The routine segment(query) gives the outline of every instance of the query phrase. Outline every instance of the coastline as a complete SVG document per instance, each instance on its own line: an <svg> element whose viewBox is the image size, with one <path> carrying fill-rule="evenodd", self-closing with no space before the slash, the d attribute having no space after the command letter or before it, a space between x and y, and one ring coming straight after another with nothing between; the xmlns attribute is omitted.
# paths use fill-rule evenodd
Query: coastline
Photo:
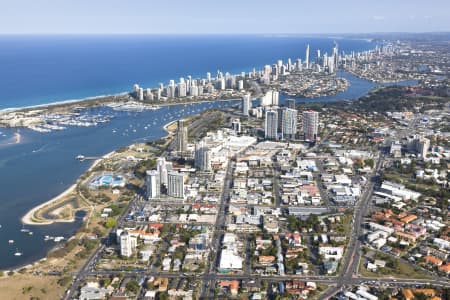
<svg viewBox="0 0 450 300"><path fill-rule="evenodd" d="M14 107L4 108L0 109L0 114L21 111L25 111L39 109L47 109L51 108L64 107L79 104L84 104L93 101L98 101L103 102L109 100L109 98L123 97L128 95L128 92L123 92L121 93L105 95L101 95L84 98L76 99L72 99L57 101L46 103L41 104L31 105L20 107Z"/></svg>
<svg viewBox="0 0 450 300"><path fill-rule="evenodd" d="M78 184L78 178L77 181L64 191L58 195L47 201L36 206L31 209L21 218L21 222L26 225L49 225L55 223L72 222L75 220L73 217L69 219L58 219L39 222L33 221L33 217L36 212L45 207L59 201L73 192L74 192ZM90 167L84 173L91 171L99 163L104 159L108 158L111 155L115 153L115 150L104 155L100 158L94 161ZM73 211L80 210L78 209Z"/></svg>
<svg viewBox="0 0 450 300"><path fill-rule="evenodd" d="M33 221L33 217L36 212L45 207L59 201L73 192L74 192L77 186L79 179L77 181L60 194L47 201L44 202L32 208L21 218L21 222L26 225L49 225L54 223L65 222L73 222L75 218L67 219L58 219L39 222ZM92 164L84 173L88 172L95 168L102 160L106 159L116 152L116 150L114 150L108 153L107 153L98 159L93 162ZM177 122L176 120L167 123L162 127L168 134L162 138L167 138L174 134L174 132L168 128ZM225 99L221 101L226 101Z"/></svg>
<svg viewBox="0 0 450 300"><path fill-rule="evenodd" d="M48 225L53 224L57 220L53 221L35 222L33 219L34 213L48 205L52 204L52 203L57 201L73 192L76 188L76 184L74 184L60 194L49 200L37 206L36 206L27 212L21 219L22 223L28 225ZM73 219L69 220L61 220L58 222L73 222Z"/></svg>

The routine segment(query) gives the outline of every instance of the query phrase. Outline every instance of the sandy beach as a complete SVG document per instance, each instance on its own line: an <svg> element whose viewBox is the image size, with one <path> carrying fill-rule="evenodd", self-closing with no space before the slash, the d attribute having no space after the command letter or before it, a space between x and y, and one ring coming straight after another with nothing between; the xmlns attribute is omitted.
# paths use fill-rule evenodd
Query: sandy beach
<svg viewBox="0 0 450 300"><path fill-rule="evenodd" d="M73 219L63 220L53 220L38 222L33 221L33 216L35 212L44 207L60 200L75 191L77 183L73 184L70 187L60 194L49 200L39 205L34 207L30 210L23 216L21 220L23 224L32 225L47 225L52 224L56 222L73 222ZM106 154L100 158L94 161L93 163L86 172L90 171L100 162L104 159L115 153L115 150Z"/></svg>
<svg viewBox="0 0 450 300"><path fill-rule="evenodd" d="M41 204L33 208L24 215L21 220L23 224L32 225L46 225L51 224L56 221L36 222L33 221L33 216L35 212L44 207L52 203L57 201L73 192L76 188L76 184L73 184L66 190L57 196L53 198L48 201ZM71 222L74 220L65 220L65 222Z"/></svg>

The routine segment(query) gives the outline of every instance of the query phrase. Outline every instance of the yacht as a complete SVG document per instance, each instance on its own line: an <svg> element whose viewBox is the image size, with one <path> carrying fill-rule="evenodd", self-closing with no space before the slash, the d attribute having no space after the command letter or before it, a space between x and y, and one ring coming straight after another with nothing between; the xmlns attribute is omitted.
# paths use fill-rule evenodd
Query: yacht
<svg viewBox="0 0 450 300"><path fill-rule="evenodd" d="M20 231L24 233L28 233L30 230L25 228L24 225Z"/></svg>
<svg viewBox="0 0 450 300"><path fill-rule="evenodd" d="M14 254L16 256L20 256L24 253L22 253L17 250L16 251Z"/></svg>
<svg viewBox="0 0 450 300"><path fill-rule="evenodd" d="M9 240L8 242L9 244L13 244L14 242L14 240Z"/></svg>
<svg viewBox="0 0 450 300"><path fill-rule="evenodd" d="M59 242L65 239L63 238L65 237L60 236L59 237L55 237L54 240L54 242Z"/></svg>

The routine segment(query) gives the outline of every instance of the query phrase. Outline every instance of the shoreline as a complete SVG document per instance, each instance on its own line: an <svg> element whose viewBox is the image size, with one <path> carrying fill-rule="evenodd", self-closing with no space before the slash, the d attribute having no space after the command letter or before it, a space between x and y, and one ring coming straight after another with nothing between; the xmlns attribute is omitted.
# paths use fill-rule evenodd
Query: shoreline
<svg viewBox="0 0 450 300"><path fill-rule="evenodd" d="M58 201L74 192L78 184L79 179L77 179L75 183L70 186L65 190L63 192L47 201L36 206L32 208L21 218L21 222L26 225L50 225L54 223L63 223L67 222L68 223L76 221L72 215L72 219L59 219L51 220L40 222L33 221L34 214L39 210ZM104 155L100 158L94 161L92 164L83 174L90 171L98 165L103 159L107 158L117 150L114 150ZM82 209L82 208L73 210L76 211Z"/></svg>
<svg viewBox="0 0 450 300"><path fill-rule="evenodd" d="M0 114L7 113L32 110L37 109L45 109L52 108L69 106L74 104L78 104L86 103L90 101L99 101L106 100L109 98L113 98L117 97L126 96L130 93L127 92L122 92L122 93L102 95L87 97L86 98L72 99L57 101L52 102L33 105L29 105L21 107L0 108Z"/></svg>
<svg viewBox="0 0 450 300"><path fill-rule="evenodd" d="M55 222L72 222L73 220L48 221L38 222L33 221L34 213L48 205L52 204L52 203L57 201L73 192L76 188L76 184L72 184L70 187L58 195L47 201L34 207L25 214L21 219L22 223L26 225L49 225L54 223Z"/></svg>
<svg viewBox="0 0 450 300"><path fill-rule="evenodd" d="M26 225L50 225L54 223L72 222L75 220L73 217L70 219L59 219L51 220L40 222L33 221L33 217L36 212L48 205L50 205L60 200L65 197L71 193L76 189L79 179L79 177L75 183L70 186L60 194L32 208L23 215L21 222ZM82 175L90 171L96 167L101 161L109 157L116 152L116 149L108 153L107 153L93 162L92 164ZM167 134L161 138L168 138L175 133L168 129L173 124L177 122L176 120L167 123L163 126L163 130L167 132ZM81 209L73 210L75 211L81 210Z"/></svg>

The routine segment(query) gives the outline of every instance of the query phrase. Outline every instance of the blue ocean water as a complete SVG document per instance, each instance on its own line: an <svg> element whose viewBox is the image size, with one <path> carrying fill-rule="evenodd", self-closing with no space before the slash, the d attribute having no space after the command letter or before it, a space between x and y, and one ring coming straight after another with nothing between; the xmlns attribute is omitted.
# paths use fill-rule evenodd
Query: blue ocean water
<svg viewBox="0 0 450 300"><path fill-rule="evenodd" d="M154 35L82 36L0 36L0 108L20 107L129 91L134 83L147 87L154 87L161 82L167 84L169 80L191 75L195 78L202 77L209 71L214 75L219 69L224 72L237 73L263 67L266 64L275 64L277 59L298 58L304 59L306 46L310 43L311 59L315 58L317 49L330 53L335 40L331 38L285 36L281 37L245 35L237 36L224 35L218 36L177 36L173 35L167 36ZM339 49L347 52L371 49L376 45L365 40L356 40L338 39Z"/></svg>
<svg viewBox="0 0 450 300"><path fill-rule="evenodd" d="M135 82L148 87L183 76L204 77L207 70L214 74L219 68L224 72L238 73L274 63L277 59L304 58L306 44L310 44L313 58L316 49L330 52L334 39L319 38L245 36L0 36L0 108L19 107L128 91ZM164 135L162 126L170 121L200 112L209 108L230 105L234 102L216 102L164 107L156 111L147 111L140 113L112 112L106 108L93 108L90 113L113 113L114 117L111 122L88 128L70 127L66 130L44 134L21 128L22 141L18 144L10 144L16 129L0 128L0 226L0 269L11 268L29 263L43 257L55 244L43 240L44 235L68 237L75 231L81 221L47 226L28 226L35 234L31 236L21 233L21 217L31 208L54 197L69 187L89 167L90 162L79 163L73 158L79 154L99 156L132 142L153 140ZM334 96L311 100L302 98L297 101L329 101L358 98L368 92L375 84L347 74L342 75L350 80L350 89ZM373 48L374 44L360 40L338 40L340 49L348 52L352 50L358 51ZM24 256L18 257L13 255L17 248ZM7 244L9 239L15 239L14 245Z"/></svg>

